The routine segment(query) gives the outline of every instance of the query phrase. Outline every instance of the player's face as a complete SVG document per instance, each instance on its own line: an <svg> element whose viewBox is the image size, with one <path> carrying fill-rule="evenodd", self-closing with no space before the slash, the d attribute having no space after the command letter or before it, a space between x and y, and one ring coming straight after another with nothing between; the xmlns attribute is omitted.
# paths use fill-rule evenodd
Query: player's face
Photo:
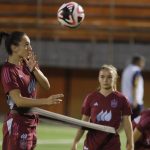
<svg viewBox="0 0 150 150"><path fill-rule="evenodd" d="M112 71L108 69L102 69L99 73L99 81L101 89L109 90L113 88L114 81L114 77Z"/></svg>
<svg viewBox="0 0 150 150"><path fill-rule="evenodd" d="M141 60L139 63L140 68L143 69L145 65L145 60Z"/></svg>
<svg viewBox="0 0 150 150"><path fill-rule="evenodd" d="M24 35L19 43L19 44L20 45L16 46L17 50L17 55L22 58L23 57L27 58L31 52L32 50L32 48L30 44L30 40L28 36L26 35Z"/></svg>

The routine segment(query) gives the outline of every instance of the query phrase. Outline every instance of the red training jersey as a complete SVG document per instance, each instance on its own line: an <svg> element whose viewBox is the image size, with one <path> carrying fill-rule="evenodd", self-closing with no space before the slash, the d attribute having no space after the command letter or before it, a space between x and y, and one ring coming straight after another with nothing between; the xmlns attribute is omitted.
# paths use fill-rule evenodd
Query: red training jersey
<svg viewBox="0 0 150 150"><path fill-rule="evenodd" d="M119 92L115 91L116 92L113 92L107 96L106 97L99 92L98 91L94 91L96 92L90 93L85 99L82 108L82 114L88 116L90 116L90 122L102 125L113 127L116 129L118 129L120 125L121 119L122 121L122 116L129 115L131 115L131 109L127 99ZM90 130L87 134L84 147L85 150L98 150L102 149L100 147L106 139L108 134L108 133L103 132L94 130ZM104 149L108 150L119 150L120 148L120 144L119 135L115 135L110 141Z"/></svg>
<svg viewBox="0 0 150 150"><path fill-rule="evenodd" d="M147 110L142 111L139 117L138 117L133 120L133 128L135 128L136 127L142 134L141 138L135 143L135 149L138 150L146 150L150 149L150 109L145 109Z"/></svg>
<svg viewBox="0 0 150 150"><path fill-rule="evenodd" d="M17 108L17 107L14 102L12 98L9 96L9 92L14 89L19 89L21 93L22 96L30 98L35 98L36 96L36 92L35 87L36 81L34 75L29 71L28 67L24 64L22 66L18 66L14 64L12 64L8 62L6 62L3 66L1 72L1 79L5 94L7 95L7 102L10 108L10 109L14 109Z"/></svg>

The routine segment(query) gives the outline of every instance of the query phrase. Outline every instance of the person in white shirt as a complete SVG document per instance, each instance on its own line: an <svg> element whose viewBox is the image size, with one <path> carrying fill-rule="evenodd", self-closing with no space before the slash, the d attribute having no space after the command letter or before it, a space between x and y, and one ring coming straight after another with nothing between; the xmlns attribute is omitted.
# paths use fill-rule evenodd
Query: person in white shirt
<svg viewBox="0 0 150 150"><path fill-rule="evenodd" d="M142 111L144 103L143 101L144 91L144 80L142 74L142 69L144 68L145 64L145 58L142 56L134 56L132 59L132 63L127 66L123 71L121 81L121 90L123 94L127 97L132 108L132 114L131 118L132 120L139 115L140 112Z"/></svg>

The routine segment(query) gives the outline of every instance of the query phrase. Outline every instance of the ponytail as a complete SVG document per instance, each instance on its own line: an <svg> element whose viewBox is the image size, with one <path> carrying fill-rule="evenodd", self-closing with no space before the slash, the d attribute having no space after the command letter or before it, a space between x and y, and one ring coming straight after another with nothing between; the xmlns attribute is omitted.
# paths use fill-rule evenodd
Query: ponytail
<svg viewBox="0 0 150 150"><path fill-rule="evenodd" d="M8 33L4 32L0 32L0 46L2 42L3 37L6 41L6 38L10 35Z"/></svg>

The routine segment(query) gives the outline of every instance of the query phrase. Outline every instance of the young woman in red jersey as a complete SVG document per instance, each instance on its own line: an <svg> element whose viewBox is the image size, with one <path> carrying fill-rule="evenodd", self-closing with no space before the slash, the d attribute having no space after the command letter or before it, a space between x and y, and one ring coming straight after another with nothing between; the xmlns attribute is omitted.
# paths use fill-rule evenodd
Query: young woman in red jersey
<svg viewBox="0 0 150 150"><path fill-rule="evenodd" d="M8 55L8 60L3 64L1 72L1 79L7 99L7 104L9 105L10 111L4 121L3 128L3 143L2 150L32 150L35 148L37 139L36 138L36 127L38 123L38 115L35 113L31 113L30 110L33 107L45 105L57 104L61 102L62 94L58 94L49 96L48 98L44 98L36 99L36 84L39 84L43 88L47 90L51 87L48 80L44 75L39 68L31 47L30 40L26 33L16 31L9 34L2 32L0 34L0 42L3 37L5 41L5 45Z"/></svg>
<svg viewBox="0 0 150 150"><path fill-rule="evenodd" d="M148 109L146 109L141 112L141 114L132 121L134 130L134 134L132 135L134 135L135 149L136 150L150 150L150 108Z"/></svg>
<svg viewBox="0 0 150 150"><path fill-rule="evenodd" d="M91 93L87 95L83 103L82 108L82 120L87 121L94 123L108 126L113 127L117 130L119 128L121 121L123 122L123 126L126 134L127 140L126 149L129 150L134 150L133 137L132 125L131 120L131 110L130 106L127 101L127 100L121 93L116 90L116 84L118 75L117 74L116 68L111 65L104 65L100 68L98 80L99 78L100 87L98 90ZM83 150L121 150L119 134L112 134L100 131L93 130L89 130L87 133L86 138L84 142ZM79 141L83 135L85 130L81 128L78 130L76 135L72 146L72 150L77 150L77 145Z"/></svg>

